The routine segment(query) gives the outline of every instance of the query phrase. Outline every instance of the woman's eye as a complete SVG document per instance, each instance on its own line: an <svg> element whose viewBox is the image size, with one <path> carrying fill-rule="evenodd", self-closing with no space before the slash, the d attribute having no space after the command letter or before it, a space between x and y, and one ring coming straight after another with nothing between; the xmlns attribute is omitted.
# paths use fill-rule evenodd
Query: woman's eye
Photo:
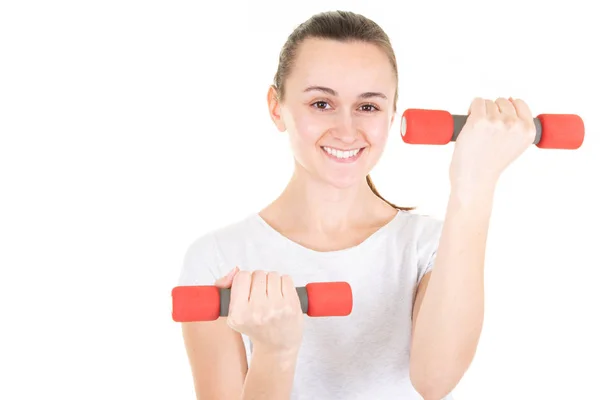
<svg viewBox="0 0 600 400"><path fill-rule="evenodd" d="M321 109L325 109L327 107L328 103L324 101L318 101L314 103L313 102L313 106L316 106L316 108Z"/></svg>
<svg viewBox="0 0 600 400"><path fill-rule="evenodd" d="M362 105L361 108L362 111L371 112L377 111L377 109L374 105L370 104L365 104L367 105Z"/></svg>

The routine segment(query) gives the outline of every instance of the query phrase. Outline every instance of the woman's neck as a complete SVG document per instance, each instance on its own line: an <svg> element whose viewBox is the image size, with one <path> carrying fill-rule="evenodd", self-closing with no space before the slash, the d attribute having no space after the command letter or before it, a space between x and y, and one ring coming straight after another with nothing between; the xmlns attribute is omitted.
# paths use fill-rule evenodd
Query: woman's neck
<svg viewBox="0 0 600 400"><path fill-rule="evenodd" d="M280 196L260 212L262 218L279 230L286 231L302 232L308 234L321 234L332 235L355 229L381 226L388 222L397 214L396 210L373 193L369 187L365 178L358 184L343 188L337 188L306 174L296 172Z"/></svg>

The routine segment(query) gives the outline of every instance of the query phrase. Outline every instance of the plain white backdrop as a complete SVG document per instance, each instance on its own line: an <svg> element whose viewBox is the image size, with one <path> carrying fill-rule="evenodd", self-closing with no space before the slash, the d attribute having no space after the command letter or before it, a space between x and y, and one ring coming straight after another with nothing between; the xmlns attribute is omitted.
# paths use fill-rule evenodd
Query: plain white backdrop
<svg viewBox="0 0 600 400"><path fill-rule="evenodd" d="M286 134L278 133L267 115L266 92L275 72L280 48L295 26L316 12L334 9L357 11L377 21L390 35L399 62L399 114L406 108L434 108L465 114L473 97L523 97L535 113L578 113L584 119L587 137L577 151L530 149L506 171L497 189L487 251L485 324L476 358L454 393L458 400L599 398L600 247L600 143L598 27L592 4L581 0L565 2L520 1L386 2L329 1L277 2L108 1L98 2L1 2L0 13L0 398L13 400L47 398L76 399L193 399L193 386L178 325L171 320L171 293L188 245L201 234L244 217L267 204L284 188L293 168ZM448 193L448 165L454 146L413 146L401 142L398 117L385 154L371 175L384 196L398 204L418 206L418 211L443 217Z"/></svg>

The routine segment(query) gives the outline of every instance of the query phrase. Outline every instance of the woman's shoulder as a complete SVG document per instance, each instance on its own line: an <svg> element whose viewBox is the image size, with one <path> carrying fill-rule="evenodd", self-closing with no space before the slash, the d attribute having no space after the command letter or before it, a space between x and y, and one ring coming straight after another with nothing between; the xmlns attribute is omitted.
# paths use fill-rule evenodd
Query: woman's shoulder
<svg viewBox="0 0 600 400"><path fill-rule="evenodd" d="M249 215L234 221L231 221L215 228L207 229L197 234L188 245L185 251L182 269L180 273L179 284L209 284L227 273L229 268L226 255L239 253L250 237L256 236L257 224L255 215Z"/></svg>
<svg viewBox="0 0 600 400"><path fill-rule="evenodd" d="M436 216L432 214L424 213L419 213L412 211L400 211L400 222L397 227L402 230L408 229L415 233L428 235L429 234L439 234L443 226L444 221L442 217Z"/></svg>
<svg viewBox="0 0 600 400"><path fill-rule="evenodd" d="M438 229L442 226L444 222L443 218L433 214L411 211L399 211L400 219L403 220L405 226L409 226L416 229Z"/></svg>
<svg viewBox="0 0 600 400"><path fill-rule="evenodd" d="M201 249L214 248L215 244L238 242L244 239L246 240L254 235L258 234L261 225L256 213L251 213L235 220L226 222L219 226L206 229L197 234L190 245L190 249Z"/></svg>

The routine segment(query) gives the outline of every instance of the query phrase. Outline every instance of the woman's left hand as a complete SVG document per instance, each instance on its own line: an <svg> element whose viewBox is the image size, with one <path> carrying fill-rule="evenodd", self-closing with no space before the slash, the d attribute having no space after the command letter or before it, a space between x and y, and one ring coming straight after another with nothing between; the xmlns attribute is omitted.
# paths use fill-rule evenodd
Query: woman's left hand
<svg viewBox="0 0 600 400"><path fill-rule="evenodd" d="M476 98L470 105L468 118L456 141L450 168L450 174L451 184L453 188L466 186L472 188L478 188L485 187L494 188L502 172L529 147L533 144L536 132L532 114L527 104L519 99L512 99L499 98L495 101Z"/></svg>

